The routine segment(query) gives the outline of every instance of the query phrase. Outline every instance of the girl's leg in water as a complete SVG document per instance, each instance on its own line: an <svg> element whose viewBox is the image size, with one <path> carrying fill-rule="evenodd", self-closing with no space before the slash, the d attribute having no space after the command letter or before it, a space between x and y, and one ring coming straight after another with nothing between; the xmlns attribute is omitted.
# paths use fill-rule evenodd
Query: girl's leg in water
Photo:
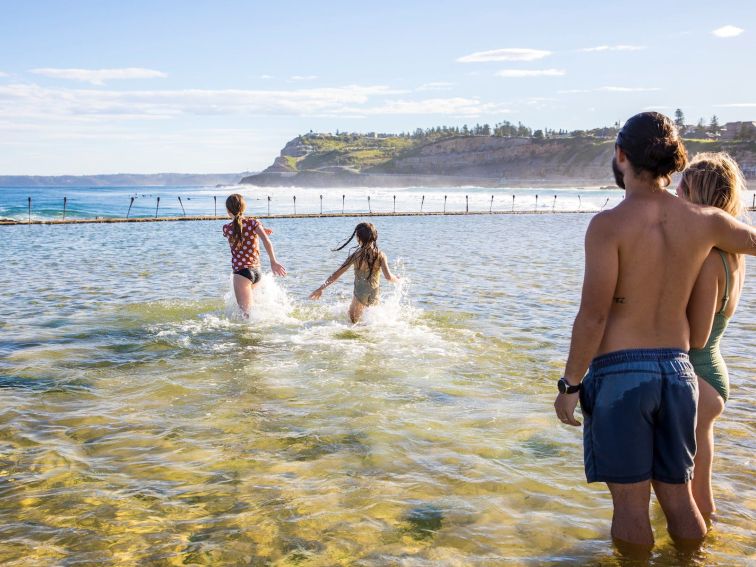
<svg viewBox="0 0 756 567"><path fill-rule="evenodd" d="M357 323L360 319L365 308L365 305L363 304L354 297L353 298L348 311L350 319L352 323Z"/></svg>
<svg viewBox="0 0 756 567"><path fill-rule="evenodd" d="M236 300L245 317L248 317L252 306L252 296L253 286L251 281L247 278L234 273L233 278L234 291Z"/></svg>
<svg viewBox="0 0 756 567"><path fill-rule="evenodd" d="M714 452L714 422L724 409L724 401L717 391L709 384L698 377L699 397L696 430L696 442L697 450L694 461L694 477L692 481L692 491L694 499L701 513L706 520L710 520L712 514L716 511L711 486L712 468Z"/></svg>

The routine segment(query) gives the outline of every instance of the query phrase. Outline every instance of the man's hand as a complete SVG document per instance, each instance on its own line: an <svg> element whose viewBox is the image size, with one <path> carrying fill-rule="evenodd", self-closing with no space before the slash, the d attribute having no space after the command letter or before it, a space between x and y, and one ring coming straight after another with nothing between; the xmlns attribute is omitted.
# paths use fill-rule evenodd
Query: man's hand
<svg viewBox="0 0 756 567"><path fill-rule="evenodd" d="M554 404L555 411L557 416L563 423L575 426L581 425L581 423L575 419L574 414L575 409L579 400L579 393L576 392L572 394L565 394L559 393Z"/></svg>
<svg viewBox="0 0 756 567"><path fill-rule="evenodd" d="M285 267L277 262L273 261L271 261L271 270L274 274L282 277L286 275L286 271Z"/></svg>

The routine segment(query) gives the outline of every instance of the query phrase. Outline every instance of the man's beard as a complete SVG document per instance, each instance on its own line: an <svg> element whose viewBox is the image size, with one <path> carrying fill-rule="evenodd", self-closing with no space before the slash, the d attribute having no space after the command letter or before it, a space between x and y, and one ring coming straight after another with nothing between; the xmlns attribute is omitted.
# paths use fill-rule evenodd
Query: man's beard
<svg viewBox="0 0 756 567"><path fill-rule="evenodd" d="M625 190L624 176L623 172L619 168L617 164L616 155L612 160L612 169L617 186Z"/></svg>

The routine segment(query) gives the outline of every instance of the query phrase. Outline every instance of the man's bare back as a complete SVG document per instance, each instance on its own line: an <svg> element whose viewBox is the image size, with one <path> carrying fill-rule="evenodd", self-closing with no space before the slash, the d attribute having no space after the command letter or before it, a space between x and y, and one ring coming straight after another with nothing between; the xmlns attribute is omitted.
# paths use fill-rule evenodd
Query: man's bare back
<svg viewBox="0 0 756 567"><path fill-rule="evenodd" d="M612 298L606 326L597 354L627 349L669 347L687 351L689 347L689 327L686 315L686 306L698 273L714 242L709 226L714 212L673 196L666 191L658 191L645 194L631 195L615 208L597 216L594 222L613 232L611 241L617 251L618 263L617 283Z"/></svg>

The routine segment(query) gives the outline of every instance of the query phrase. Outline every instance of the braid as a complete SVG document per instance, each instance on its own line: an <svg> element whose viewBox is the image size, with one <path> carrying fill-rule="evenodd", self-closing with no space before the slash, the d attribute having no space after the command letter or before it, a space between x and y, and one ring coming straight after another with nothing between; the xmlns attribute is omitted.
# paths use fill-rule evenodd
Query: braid
<svg viewBox="0 0 756 567"><path fill-rule="evenodd" d="M243 244L243 213L239 212L234 216L232 230L232 241L236 249L240 249Z"/></svg>
<svg viewBox="0 0 756 567"><path fill-rule="evenodd" d="M357 249L351 249L349 255L343 264L340 269L345 267L354 261L360 266L364 260L367 264L369 269L369 274L372 275L376 262L379 257L380 253L376 243L377 237L377 231L372 223L359 223L350 237L340 246L332 251L340 250L347 246L356 236L360 245Z"/></svg>
<svg viewBox="0 0 756 567"><path fill-rule="evenodd" d="M244 212L246 208L246 204L244 198L241 194L231 194L226 201L226 209L233 215L232 228L231 234L229 239L234 248L238 250L242 247L244 239L243 236L243 224Z"/></svg>

